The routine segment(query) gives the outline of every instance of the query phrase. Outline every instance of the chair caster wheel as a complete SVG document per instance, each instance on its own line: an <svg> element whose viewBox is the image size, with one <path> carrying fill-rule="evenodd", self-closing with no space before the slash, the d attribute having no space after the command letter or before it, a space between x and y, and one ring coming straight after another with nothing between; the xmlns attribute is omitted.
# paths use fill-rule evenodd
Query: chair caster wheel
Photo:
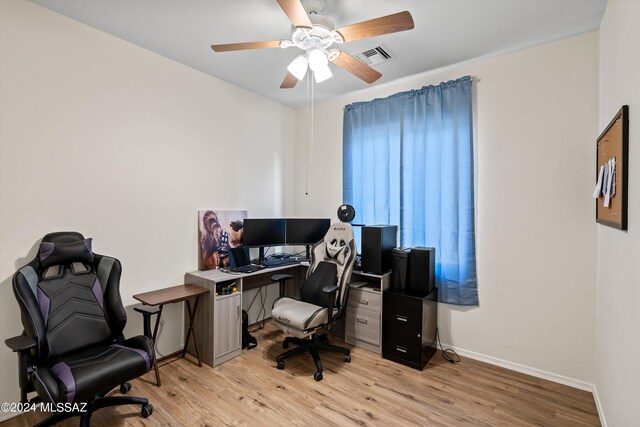
<svg viewBox="0 0 640 427"><path fill-rule="evenodd" d="M278 370L283 370L285 367L285 363L282 361L278 361L276 366Z"/></svg>
<svg viewBox="0 0 640 427"><path fill-rule="evenodd" d="M147 404L142 406L141 415L143 418L147 418L153 413L154 407L150 404L149 403Z"/></svg>
<svg viewBox="0 0 640 427"><path fill-rule="evenodd" d="M344 362L349 363L351 362L351 355L349 354L346 355L345 354L343 358Z"/></svg>
<svg viewBox="0 0 640 427"><path fill-rule="evenodd" d="M282 345L283 348L285 349L289 348L289 342L285 340Z"/></svg>
<svg viewBox="0 0 640 427"><path fill-rule="evenodd" d="M120 386L120 392L121 394L125 394L129 392L130 391L132 387L131 383L127 382Z"/></svg>
<svg viewBox="0 0 640 427"><path fill-rule="evenodd" d="M323 375L322 372L318 371L317 370L314 374L314 380L317 381L321 381L323 379Z"/></svg>

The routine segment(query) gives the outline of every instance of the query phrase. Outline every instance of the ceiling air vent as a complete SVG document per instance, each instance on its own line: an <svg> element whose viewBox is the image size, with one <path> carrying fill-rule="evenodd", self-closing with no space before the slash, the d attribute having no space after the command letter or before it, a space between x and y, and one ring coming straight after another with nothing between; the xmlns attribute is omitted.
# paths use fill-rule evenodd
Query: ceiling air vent
<svg viewBox="0 0 640 427"><path fill-rule="evenodd" d="M355 57L365 64L370 65L377 65L381 63L389 60L396 57L386 46L381 44L375 47L366 50L355 55Z"/></svg>

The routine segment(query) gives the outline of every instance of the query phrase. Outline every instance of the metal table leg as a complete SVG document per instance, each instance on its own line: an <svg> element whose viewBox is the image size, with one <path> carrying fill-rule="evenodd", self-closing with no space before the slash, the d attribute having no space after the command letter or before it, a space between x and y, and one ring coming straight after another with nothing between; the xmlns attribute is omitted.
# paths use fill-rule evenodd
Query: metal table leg
<svg viewBox="0 0 640 427"><path fill-rule="evenodd" d="M199 368L202 364L199 354L199 351L196 337L193 326L195 319L195 315L197 308L200 296L198 295L195 299L194 304L192 309L189 299L186 301L187 309L189 316L189 322L187 334L185 341L184 347L182 353L183 359L186 355L186 354L190 338L193 336L194 345Z"/></svg>

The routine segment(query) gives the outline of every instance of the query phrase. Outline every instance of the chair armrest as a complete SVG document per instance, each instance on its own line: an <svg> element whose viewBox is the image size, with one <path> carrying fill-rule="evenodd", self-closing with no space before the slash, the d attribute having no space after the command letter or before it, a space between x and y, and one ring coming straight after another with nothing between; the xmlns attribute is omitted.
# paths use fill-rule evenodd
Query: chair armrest
<svg viewBox="0 0 640 427"><path fill-rule="evenodd" d="M329 325L333 324L333 315L335 294L339 289L338 285L327 285L322 288L322 292L327 296L328 304L328 323Z"/></svg>
<svg viewBox="0 0 640 427"><path fill-rule="evenodd" d="M275 282L285 281L286 280L291 279L294 277L288 274L276 274L271 276L271 280Z"/></svg>
<svg viewBox="0 0 640 427"><path fill-rule="evenodd" d="M271 276L271 280L274 282L279 282L279 297L283 297L285 292L285 288L284 287L285 281L293 278L294 277L288 274L276 274Z"/></svg>
<svg viewBox="0 0 640 427"><path fill-rule="evenodd" d="M155 306L152 306L140 304L138 305L133 306L134 311L138 312L144 315L151 315L158 314L160 311L159 307Z"/></svg>
<svg viewBox="0 0 640 427"><path fill-rule="evenodd" d="M336 285L328 285L324 287L323 286L322 292L326 294L331 294L337 292L339 289L340 288Z"/></svg>
<svg viewBox="0 0 640 427"><path fill-rule="evenodd" d="M34 339L28 336L24 335L19 335L21 336L16 336L5 340L5 344L14 352L18 352L22 353L27 351L35 347L37 343Z"/></svg>
<svg viewBox="0 0 640 427"><path fill-rule="evenodd" d="M35 390L29 378L33 368L31 365L31 356L29 351L37 346L36 340L26 335L20 335L5 340L5 344L14 352L18 353L19 364L18 371L18 375L20 390L20 399L21 403L28 403L28 393Z"/></svg>

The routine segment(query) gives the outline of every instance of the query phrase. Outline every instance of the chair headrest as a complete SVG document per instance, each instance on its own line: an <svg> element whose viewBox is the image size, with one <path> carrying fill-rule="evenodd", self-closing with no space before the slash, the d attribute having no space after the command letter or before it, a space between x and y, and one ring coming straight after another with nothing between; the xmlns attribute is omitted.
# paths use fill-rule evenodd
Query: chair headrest
<svg viewBox="0 0 640 427"><path fill-rule="evenodd" d="M85 264L89 264L93 263L94 257L92 251L92 238L86 239L63 243L48 241L43 241L40 245L39 257L41 268L45 269L52 266L59 265L68 265L76 262Z"/></svg>
<svg viewBox="0 0 640 427"><path fill-rule="evenodd" d="M44 236L42 240L44 242L50 242L58 244L59 243L71 243L80 240L84 240L84 236L79 232L67 231L61 232L55 232L49 233Z"/></svg>

